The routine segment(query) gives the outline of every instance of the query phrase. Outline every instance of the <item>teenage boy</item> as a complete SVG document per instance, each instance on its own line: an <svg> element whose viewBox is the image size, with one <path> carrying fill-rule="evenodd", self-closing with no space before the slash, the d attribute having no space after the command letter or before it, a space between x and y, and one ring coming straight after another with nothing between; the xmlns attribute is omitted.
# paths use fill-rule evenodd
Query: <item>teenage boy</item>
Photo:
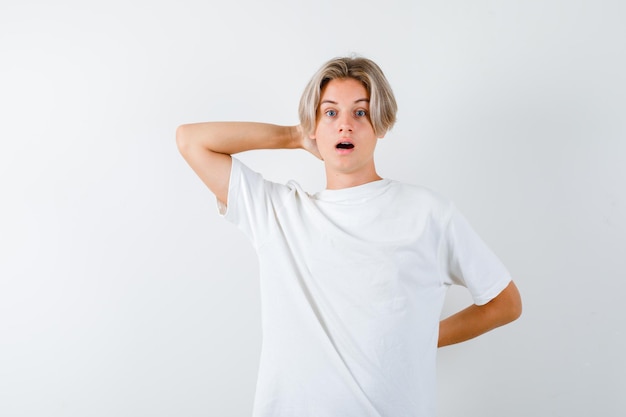
<svg viewBox="0 0 626 417"><path fill-rule="evenodd" d="M349 57L330 60L313 76L302 96L299 109L300 126L288 126L239 122L198 123L180 126L177 131L178 148L191 167L216 196L221 215L235 224L249 237L259 256L263 339L254 409L256 417L358 417L435 416L436 348L464 341L519 318L522 300L507 270L448 200L427 189L383 178L376 171L374 160L375 145L395 123L397 106L393 93L381 69L369 59ZM325 162L326 189L310 195L293 180L285 185L269 182L230 155L254 149L299 149L305 149ZM452 284L467 286L475 304L440 322L440 316L446 290Z"/></svg>

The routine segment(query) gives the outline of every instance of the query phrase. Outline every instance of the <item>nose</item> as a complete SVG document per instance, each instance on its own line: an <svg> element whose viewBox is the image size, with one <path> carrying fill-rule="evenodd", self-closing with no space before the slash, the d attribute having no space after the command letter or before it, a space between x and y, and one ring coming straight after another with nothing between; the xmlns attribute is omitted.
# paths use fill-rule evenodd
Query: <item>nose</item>
<svg viewBox="0 0 626 417"><path fill-rule="evenodd" d="M340 117L339 122L339 132L343 133L348 132L352 132L353 128L352 121L350 117L350 116L345 113Z"/></svg>

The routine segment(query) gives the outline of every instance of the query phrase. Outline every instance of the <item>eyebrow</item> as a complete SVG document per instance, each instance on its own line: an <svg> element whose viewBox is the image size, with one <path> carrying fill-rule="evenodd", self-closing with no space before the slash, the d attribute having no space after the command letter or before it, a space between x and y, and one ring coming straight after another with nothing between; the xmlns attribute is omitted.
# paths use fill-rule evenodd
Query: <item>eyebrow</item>
<svg viewBox="0 0 626 417"><path fill-rule="evenodd" d="M338 103L332 100L324 100L320 102L320 105L326 103L333 104L337 105ZM354 101L355 104L361 102L365 102L369 103L370 100L366 98L362 98Z"/></svg>

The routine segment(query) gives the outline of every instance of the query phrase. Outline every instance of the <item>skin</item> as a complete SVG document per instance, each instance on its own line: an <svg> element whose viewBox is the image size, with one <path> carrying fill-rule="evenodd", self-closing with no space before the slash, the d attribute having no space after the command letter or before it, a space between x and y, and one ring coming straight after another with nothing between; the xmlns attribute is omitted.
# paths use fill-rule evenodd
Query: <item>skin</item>
<svg viewBox="0 0 626 417"><path fill-rule="evenodd" d="M445 319L440 322L439 330L438 347L442 347L466 341L481 335L496 328L509 323L520 317L522 310L522 304L520 294L515 284L512 280L505 289L497 296L485 305L480 306L476 305L472 305Z"/></svg>
<svg viewBox="0 0 626 417"><path fill-rule="evenodd" d="M358 81L352 78L331 80L322 91L317 117L315 132L309 137L315 141L320 154L324 161L327 181L327 189L340 189L359 185L382 179L375 170L374 153L378 138L375 133L369 117L369 96L364 86ZM351 149L338 149L337 144L341 142L348 142L355 146Z"/></svg>
<svg viewBox="0 0 626 417"><path fill-rule="evenodd" d="M374 153L378 138L375 134L369 116L369 96L364 86L357 80L349 78L332 80L322 89L315 130L311 135L303 135L301 126L281 126L261 123L239 122L212 122L182 125L177 129L176 139L179 150L193 170L222 203L226 203L228 199L228 188L232 163L231 155L244 151L260 149L303 149L324 161L328 189L339 189L360 185L382 179L375 170ZM466 341L515 320L521 315L522 307L520 294L515 284L511 282L501 293L485 305L472 305L440 322L438 346L441 347ZM339 142L349 142L355 146L350 150L336 148Z"/></svg>

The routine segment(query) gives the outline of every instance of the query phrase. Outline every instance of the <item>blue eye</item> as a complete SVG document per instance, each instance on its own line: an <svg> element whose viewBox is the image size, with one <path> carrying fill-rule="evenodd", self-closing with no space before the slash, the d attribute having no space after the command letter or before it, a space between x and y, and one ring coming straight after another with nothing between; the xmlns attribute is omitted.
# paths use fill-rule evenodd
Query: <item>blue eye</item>
<svg viewBox="0 0 626 417"><path fill-rule="evenodd" d="M332 117L336 116L337 112L334 110L327 110L325 113L327 116Z"/></svg>
<svg viewBox="0 0 626 417"><path fill-rule="evenodd" d="M357 110L355 113L356 116L359 117L363 117L367 115L367 112L366 111L361 109L362 110Z"/></svg>

